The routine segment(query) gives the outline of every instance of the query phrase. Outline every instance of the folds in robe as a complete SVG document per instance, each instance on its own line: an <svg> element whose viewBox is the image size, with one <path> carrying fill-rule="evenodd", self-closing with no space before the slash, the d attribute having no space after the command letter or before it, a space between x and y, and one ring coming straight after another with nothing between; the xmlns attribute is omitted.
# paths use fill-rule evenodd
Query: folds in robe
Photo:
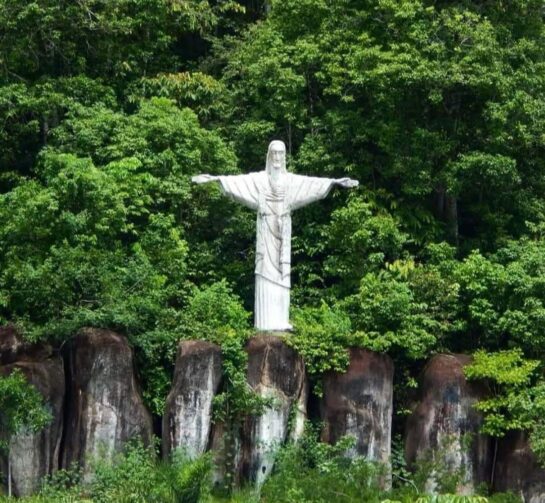
<svg viewBox="0 0 545 503"><path fill-rule="evenodd" d="M334 180L326 178L309 177L287 173L283 174L278 185L273 185L266 171L262 172L231 176L220 176L219 179L223 192L239 203L257 211L256 273L281 286L290 287L291 242L291 212L313 202L326 197L333 185Z"/></svg>
<svg viewBox="0 0 545 503"><path fill-rule="evenodd" d="M334 183L332 179L301 176L288 173L283 174L277 182L273 182L266 171L242 175L218 177L224 193L239 203L257 211L255 312L255 327L262 330L286 330L291 328L289 321L290 269L291 265L291 211L326 197Z"/></svg>

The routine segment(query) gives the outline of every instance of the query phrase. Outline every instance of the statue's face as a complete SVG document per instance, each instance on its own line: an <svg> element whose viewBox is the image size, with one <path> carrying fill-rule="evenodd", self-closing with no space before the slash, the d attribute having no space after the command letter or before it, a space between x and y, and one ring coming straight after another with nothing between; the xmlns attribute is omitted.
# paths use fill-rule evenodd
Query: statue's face
<svg viewBox="0 0 545 503"><path fill-rule="evenodd" d="M285 164L285 148L281 145L276 145L276 144L271 147L270 156L271 154L272 168L276 171L280 171Z"/></svg>

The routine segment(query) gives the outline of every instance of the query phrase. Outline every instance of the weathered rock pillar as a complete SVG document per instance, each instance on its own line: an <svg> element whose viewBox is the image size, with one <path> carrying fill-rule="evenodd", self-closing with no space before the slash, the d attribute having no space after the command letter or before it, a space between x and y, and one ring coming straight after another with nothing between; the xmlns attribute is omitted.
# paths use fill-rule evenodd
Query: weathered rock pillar
<svg viewBox="0 0 545 503"><path fill-rule="evenodd" d="M42 477L53 473L58 467L59 453L63 424L63 406L65 387L63 363L61 357L51 357L40 361L19 361L0 367L0 375L7 375L16 369L20 369L30 384L34 385L44 398L44 402L51 415L51 422L39 432L33 433L20 433L11 438L9 448L9 461L13 494L17 496L26 496L31 494L39 488ZM8 473L8 459L2 458L2 471L4 475Z"/></svg>
<svg viewBox="0 0 545 503"><path fill-rule="evenodd" d="M540 503L545 501L545 469L540 466L531 450L526 432L509 432L505 437L499 440L495 467L493 473L493 490L499 492L505 492L510 491L521 497L525 503Z"/></svg>
<svg viewBox="0 0 545 503"><path fill-rule="evenodd" d="M457 488L448 488L449 492L455 489L460 494L473 494L478 484L489 481L492 455L491 440L478 432L483 422L482 415L474 409L474 404L485 396L487 391L483 385L467 382L462 368L471 361L471 357L466 355L439 354L431 358L424 370L421 382L419 403L407 422L405 445L406 461L412 466L416 462L429 462L433 469L426 484L426 490L432 493L442 488L440 482L448 476L458 476Z"/></svg>
<svg viewBox="0 0 545 503"><path fill-rule="evenodd" d="M345 373L330 372L324 378L321 412L324 423L321 440L334 444L344 436L349 435L355 437L355 446L346 453L349 457L361 456L388 466L391 448L391 432L393 401L393 381L394 365L389 356L358 348L350 348L349 365ZM387 476L384 485L390 486L389 476Z"/></svg>
<svg viewBox="0 0 545 503"><path fill-rule="evenodd" d="M115 451L119 451L128 440L134 437L141 437L145 443L150 443L152 432L152 423L151 416L144 406L134 373L133 362L133 352L125 337L109 330L90 328L81 330L70 343L67 362L68 366L67 422L62 463L63 467L69 467L72 462L79 462L83 467L85 472L89 473L89 463L94 458L103 459L112 456Z"/></svg>
<svg viewBox="0 0 545 503"><path fill-rule="evenodd" d="M266 408L261 416L247 418L242 428L241 451L242 477L261 485L272 469L276 450L288 437L288 425L291 414L294 423L299 429L302 422L298 416L306 416L306 400L308 389L304 363L301 357L291 348L284 343L282 337L269 335L259 335L250 339L247 348L249 359L247 377L249 384L257 394L264 398L273 399L273 405Z"/></svg>
<svg viewBox="0 0 545 503"><path fill-rule="evenodd" d="M175 449L184 449L190 457L195 457L203 453L209 447L212 421L212 411L213 399L218 391L222 375L222 361L221 350L217 345L203 341L181 341L178 348L172 387L167 399L165 411L163 418L163 435L162 439L163 453L166 457Z"/></svg>

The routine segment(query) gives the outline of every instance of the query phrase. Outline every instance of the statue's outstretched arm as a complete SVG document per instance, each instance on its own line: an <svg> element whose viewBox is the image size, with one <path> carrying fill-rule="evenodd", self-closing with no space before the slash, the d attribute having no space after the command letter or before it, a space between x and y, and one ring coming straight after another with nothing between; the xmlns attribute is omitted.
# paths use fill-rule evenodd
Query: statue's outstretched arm
<svg viewBox="0 0 545 503"><path fill-rule="evenodd" d="M358 186L359 182L356 180L345 177L346 178L335 179L335 184L336 184L344 188L353 188Z"/></svg>
<svg viewBox="0 0 545 503"><path fill-rule="evenodd" d="M207 183L213 181L218 181L220 177L207 174L199 174L201 175L196 175L192 177L192 182L195 183L200 184Z"/></svg>
<svg viewBox="0 0 545 503"><path fill-rule="evenodd" d="M259 193L258 188L255 182L254 174L238 175L215 176L207 174L192 176L192 181L198 184L202 184L214 181L218 181L223 193L230 197L234 200L252 209L256 210L258 206L258 201Z"/></svg>

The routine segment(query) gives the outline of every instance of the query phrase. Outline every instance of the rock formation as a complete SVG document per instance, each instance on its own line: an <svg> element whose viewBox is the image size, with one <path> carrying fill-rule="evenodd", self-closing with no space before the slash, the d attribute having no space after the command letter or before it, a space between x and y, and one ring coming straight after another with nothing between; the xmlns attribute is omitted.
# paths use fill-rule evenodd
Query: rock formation
<svg viewBox="0 0 545 503"><path fill-rule="evenodd" d="M190 457L195 457L203 453L209 447L212 417L212 408L213 398L217 394L222 375L222 363L221 350L217 345L203 341L183 341L179 343L172 387L167 399L165 411L163 418L163 454L167 455L173 450L181 448L185 450Z"/></svg>
<svg viewBox="0 0 545 503"><path fill-rule="evenodd" d="M12 491L14 495L20 496L29 495L37 489L42 477L57 470L63 423L63 404L65 392L64 372L62 359L53 355L53 348L47 344L29 342L24 340L13 325L7 325L0 328L0 375L8 375L15 369L19 369L27 379L44 396L44 402L51 415L51 421L42 431L35 433L20 433L12 437L9 447L9 458L2 456L2 472L7 474L9 461Z"/></svg>
<svg viewBox="0 0 545 503"><path fill-rule="evenodd" d="M505 492L510 491L519 496L526 503L540 503L545 501L545 469L540 467L530 447L527 434L523 432L511 432L504 438L499 440L496 462L493 473L493 489L498 492Z"/></svg>
<svg viewBox="0 0 545 503"><path fill-rule="evenodd" d="M248 383L259 396L272 400L272 406L266 408L262 416L252 416L247 418L242 428L241 447L241 472L243 477L259 485L263 482L272 469L276 449L288 438L290 414L293 415L293 425L299 425L303 422L299 416L306 416L306 401L308 386L303 360L294 350L285 344L280 336L259 335L250 339L247 348L249 358L247 375Z"/></svg>
<svg viewBox="0 0 545 503"><path fill-rule="evenodd" d="M140 437L147 443L151 440L152 430L152 421L149 413L145 408L136 381L133 366L133 352L125 337L108 330L87 328L81 330L70 343L67 362L68 368L68 390L66 431L62 461L63 467L68 467L73 462L79 462L87 474L89 470L89 462L98 457L104 459L119 451L128 440L134 437Z"/></svg>
<svg viewBox="0 0 545 503"><path fill-rule="evenodd" d="M486 395L486 389L481 385L467 382L462 368L472 360L468 355L441 354L432 357L424 369L420 389L420 401L408 421L405 444L406 461L411 465L418 461L430 464L431 473L426 485L426 491L433 492L439 489L455 490L461 494L472 494L480 482L488 482L491 468L491 440L479 433L482 422L482 415L472 406ZM447 473L450 480L457 474L458 478L455 488L443 488L439 482L445 482Z"/></svg>
<svg viewBox="0 0 545 503"><path fill-rule="evenodd" d="M15 369L20 369L27 379L44 396L44 402L51 415L51 422L43 429L37 433L23 432L12 437L9 447L9 460L13 495L19 496L30 495L38 489L42 477L52 473L57 469L63 424L63 405L65 390L64 372L62 359L58 357L52 357L39 361L22 360L0 367L0 375L7 375ZM2 473L8 473L7 465L8 461L5 457L2 461ZM46 352L43 347L38 353ZM29 358L28 354L24 356Z"/></svg>
<svg viewBox="0 0 545 503"><path fill-rule="evenodd" d="M392 412L393 404L393 378L394 366L389 356L358 348L351 348L349 358L349 365L345 373L330 372L324 377L322 408L321 412L324 425L322 433L322 440L333 444L346 435L354 436L355 442L354 447L347 452L348 456L362 456L372 461L377 461L387 466L390 457ZM389 486L389 476L383 483Z"/></svg>
<svg viewBox="0 0 545 503"><path fill-rule="evenodd" d="M7 375L16 368L21 370L44 397L53 419L45 429L35 434L19 433L10 442L9 461L13 494L23 496L36 491L42 477L55 471L60 463L64 468L77 461L89 476L91 459L108 458L131 438L140 437L148 444L152 435L151 416L144 407L133 370L133 352L125 337L107 330L83 328L67 345L65 365L50 346L25 342L12 326L0 327L0 375ZM272 401L262 415L251 416L229 423L212 424L213 397L219 392L222 378L222 356L220 347L204 341L183 341L179 344L173 382L163 419L163 451L165 455L181 447L192 457L212 449L217 464L214 474L214 482L237 486L243 479L261 485L273 468L276 449L289 438L294 441L301 435L307 412L308 384L302 358L279 337L261 333L248 341L247 383L258 395ZM472 406L489 391L484 385L466 382L462 367L471 361L469 355L435 355L423 370L418 403L407 423L405 445L406 459L411 467L417 462L429 463L430 471L426 491L448 490L471 495L478 484L491 482L495 491L513 491L529 503L545 502L545 470L539 466L529 446L526 433L514 432L498 442L495 467L492 467L492 441L478 432L483 418ZM393 363L388 356L353 347L350 351L349 365L345 373L331 372L324 377L321 413L323 421L322 440L333 444L347 434L355 437L355 444L346 454L388 464L390 454L393 383ZM2 473L7 473L8 458L4 455L0 460ZM382 481L388 487L389 477Z"/></svg>
<svg viewBox="0 0 545 503"><path fill-rule="evenodd" d="M0 327L0 366L19 361L36 361L45 360L53 354L53 349L51 345L42 343L33 343L25 340L18 332L15 326L10 324Z"/></svg>

